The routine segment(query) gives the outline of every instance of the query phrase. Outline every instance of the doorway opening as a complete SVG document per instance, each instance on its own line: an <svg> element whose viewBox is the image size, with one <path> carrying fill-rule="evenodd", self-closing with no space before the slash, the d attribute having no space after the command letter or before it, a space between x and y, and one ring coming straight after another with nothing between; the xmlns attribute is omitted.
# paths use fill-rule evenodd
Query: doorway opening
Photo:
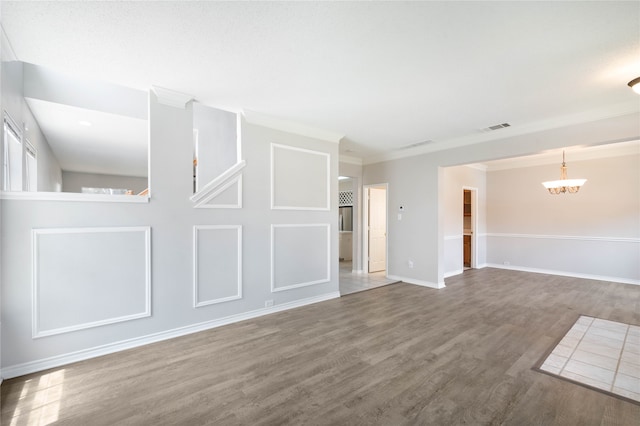
<svg viewBox="0 0 640 426"><path fill-rule="evenodd" d="M365 185L364 222L364 254L365 258L363 262L367 273L374 273L378 272L385 273L387 269L387 184Z"/></svg>
<svg viewBox="0 0 640 426"><path fill-rule="evenodd" d="M477 220L476 216L477 196L477 188L463 187L463 207L462 211L463 217L463 251L462 255L463 261L463 270L475 269L477 260L476 251L476 234Z"/></svg>

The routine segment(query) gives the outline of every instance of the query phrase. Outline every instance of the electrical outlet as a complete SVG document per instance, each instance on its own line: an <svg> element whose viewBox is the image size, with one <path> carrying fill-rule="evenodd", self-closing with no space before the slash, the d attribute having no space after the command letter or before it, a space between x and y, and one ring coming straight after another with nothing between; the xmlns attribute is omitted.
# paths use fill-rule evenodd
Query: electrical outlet
<svg viewBox="0 0 640 426"><path fill-rule="evenodd" d="M265 303L265 307L272 307L274 305L274 301L272 300L266 300Z"/></svg>
<svg viewBox="0 0 640 426"><path fill-rule="evenodd" d="M408 260L408 267L412 269L414 266L414 262L412 260Z"/></svg>

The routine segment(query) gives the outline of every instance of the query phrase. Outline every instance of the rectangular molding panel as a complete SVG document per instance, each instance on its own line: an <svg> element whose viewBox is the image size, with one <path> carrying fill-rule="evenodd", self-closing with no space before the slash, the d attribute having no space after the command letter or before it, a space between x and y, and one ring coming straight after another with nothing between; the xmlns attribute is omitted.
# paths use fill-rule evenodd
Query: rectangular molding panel
<svg viewBox="0 0 640 426"><path fill-rule="evenodd" d="M103 228L72 228L32 229L32 286L32 337L37 338L151 316L151 302L150 227L107 227Z"/></svg>
<svg viewBox="0 0 640 426"><path fill-rule="evenodd" d="M242 298L242 226L238 225L198 225L194 227L193 281L194 307L200 307L235 300Z"/></svg>
<svg viewBox="0 0 640 426"><path fill-rule="evenodd" d="M278 292L321 283L330 282L330 224L283 224L271 226L272 241L271 260L272 266L271 292Z"/></svg>
<svg viewBox="0 0 640 426"><path fill-rule="evenodd" d="M271 209L294 210L315 210L328 211L330 207L330 154L323 152L315 151L276 144L271 144Z"/></svg>

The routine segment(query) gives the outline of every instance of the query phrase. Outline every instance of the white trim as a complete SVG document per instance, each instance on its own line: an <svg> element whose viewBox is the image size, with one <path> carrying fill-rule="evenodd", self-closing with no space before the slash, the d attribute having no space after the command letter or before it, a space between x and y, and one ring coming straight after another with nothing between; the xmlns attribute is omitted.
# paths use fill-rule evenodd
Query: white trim
<svg viewBox="0 0 640 426"><path fill-rule="evenodd" d="M100 326L143 318L151 316L151 246L150 239L151 227L147 226L133 227L75 228L50 228L32 229L32 337L33 339L76 331ZM70 326L44 331L40 331L39 304L39 281L38 266L39 262L38 249L38 235L58 234L103 233L122 233L124 232L144 232L145 238L145 309L143 312Z"/></svg>
<svg viewBox="0 0 640 426"><path fill-rule="evenodd" d="M242 272L242 258L243 250L242 225L195 225L193 228L193 307L196 308L229 301L242 299L242 289L243 285ZM237 233L237 294L232 296L204 301L199 301L198 264L198 232L201 230L219 230L222 229L235 229Z"/></svg>
<svg viewBox="0 0 640 426"><path fill-rule="evenodd" d="M242 175L239 175L233 178L196 204L193 208L242 208ZM217 205L213 204L206 204L210 201L232 186L232 185L236 183L238 184L237 191L237 196L238 202L235 204L224 204Z"/></svg>
<svg viewBox="0 0 640 426"><path fill-rule="evenodd" d="M203 331L270 314L311 304L322 302L340 297L340 292L332 292L323 295L311 297L266 308L262 308L217 319L194 324L134 338L98 346L69 353L9 366L2 369L3 377L8 379L72 363L150 344Z"/></svg>
<svg viewBox="0 0 640 426"><path fill-rule="evenodd" d="M157 86L152 86L152 89L155 94L157 98L158 103L182 109L185 109L187 103L195 98L191 95L186 94Z"/></svg>
<svg viewBox="0 0 640 426"><path fill-rule="evenodd" d="M406 283L430 288L439 289L445 288L445 282L440 283L436 283L405 277L394 275L387 275L387 279L397 280Z"/></svg>
<svg viewBox="0 0 640 426"><path fill-rule="evenodd" d="M286 210L309 211L329 211L331 204L330 198L331 190L331 179L330 154L326 152L312 150L274 143L271 143L270 152L271 184L271 210ZM311 207L289 206L275 206L275 173L276 171L274 166L275 152L275 148L285 149L323 156L326 160L326 194L325 207Z"/></svg>
<svg viewBox="0 0 640 426"><path fill-rule="evenodd" d="M444 239L445 241L454 240L459 240L463 239L463 234L459 234L461 235L453 235L445 236Z"/></svg>
<svg viewBox="0 0 640 426"><path fill-rule="evenodd" d="M214 179L208 183L201 189L190 197L190 200L195 203L198 203L215 191L229 179L236 174L246 167L246 162L242 160L232 166L224 172Z"/></svg>
<svg viewBox="0 0 640 426"><path fill-rule="evenodd" d="M297 288L309 286L322 283L330 282L331 272L331 241L330 224L326 223L320 223L316 224L272 224L271 227L271 293L289 290ZM296 228L298 227L326 227L327 247L327 256L326 260L327 264L326 274L326 278L322 278L318 280L294 284L282 287L275 287L275 228Z"/></svg>
<svg viewBox="0 0 640 426"><path fill-rule="evenodd" d="M499 233L486 233L486 237L507 238L541 239L566 240L593 241L614 242L640 243L640 238L612 237L588 236L551 235L523 234Z"/></svg>
<svg viewBox="0 0 640 426"><path fill-rule="evenodd" d="M334 132L301 124L249 110L243 110L242 114L248 123L265 127L285 132L304 136L312 138L335 143L339 143L344 136L345 135Z"/></svg>
<svg viewBox="0 0 640 426"><path fill-rule="evenodd" d="M577 273L566 271L549 270L545 269L524 267L519 266L488 263L482 267L488 267L500 269L512 270L525 272L538 273L561 276L610 282L635 285L640 285L640 280L622 278L589 274Z"/></svg>
<svg viewBox="0 0 640 426"><path fill-rule="evenodd" d="M150 196L126 195L94 194L78 193L54 192L10 192L2 191L0 194L0 199L5 200L34 201L54 201L77 202L97 202L120 203L149 203Z"/></svg>

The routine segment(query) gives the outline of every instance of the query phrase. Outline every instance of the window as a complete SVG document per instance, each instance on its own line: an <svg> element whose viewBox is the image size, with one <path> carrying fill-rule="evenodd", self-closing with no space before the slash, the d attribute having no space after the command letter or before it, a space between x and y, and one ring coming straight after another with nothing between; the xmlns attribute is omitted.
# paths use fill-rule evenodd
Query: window
<svg viewBox="0 0 640 426"><path fill-rule="evenodd" d="M3 191L22 191L22 160L23 154L21 138L18 127L13 124L9 116L5 114L4 124L3 165Z"/></svg>
<svg viewBox="0 0 640 426"><path fill-rule="evenodd" d="M35 192L37 191L37 154L36 150L27 139L25 141L26 165L26 182L27 186L25 190Z"/></svg>

